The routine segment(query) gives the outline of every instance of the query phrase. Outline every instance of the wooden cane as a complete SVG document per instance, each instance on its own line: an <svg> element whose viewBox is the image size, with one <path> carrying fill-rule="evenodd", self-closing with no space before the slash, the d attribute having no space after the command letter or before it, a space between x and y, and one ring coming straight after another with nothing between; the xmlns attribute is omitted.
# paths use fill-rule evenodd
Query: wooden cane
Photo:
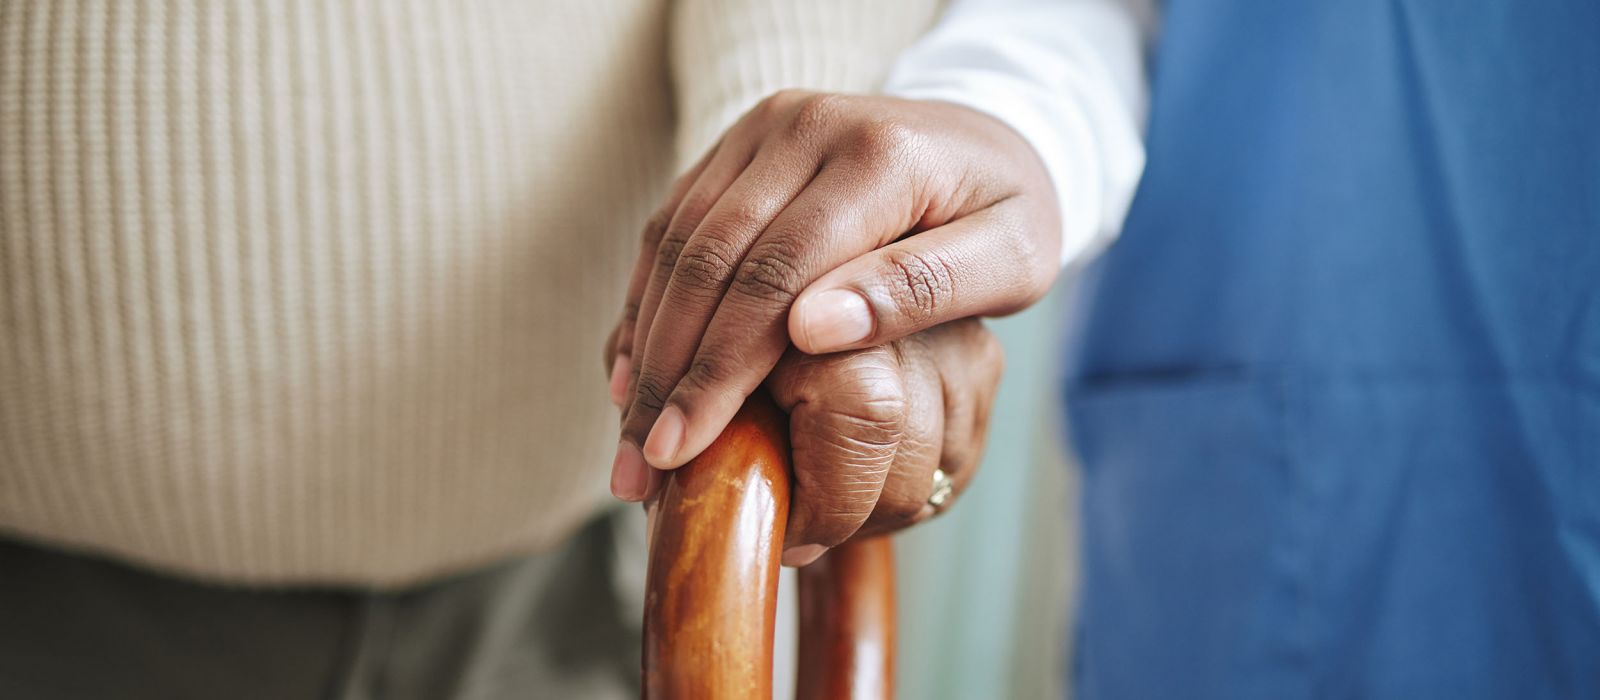
<svg viewBox="0 0 1600 700"><path fill-rule="evenodd" d="M852 541L835 548L798 572L800 626L796 700L830 700L838 698L885 700L893 697L895 634L895 584L891 543L885 536L859 541Z"/></svg>
<svg viewBox="0 0 1600 700"><path fill-rule="evenodd" d="M779 565L789 505L790 468L786 417L763 392L751 397L718 440L695 460L667 475L655 506L648 566L644 627L643 696L651 700L771 699L773 647ZM799 588L801 615L796 695L803 700L844 698L877 700L892 697L894 588L891 547L879 538L837 547L801 571Z"/></svg>

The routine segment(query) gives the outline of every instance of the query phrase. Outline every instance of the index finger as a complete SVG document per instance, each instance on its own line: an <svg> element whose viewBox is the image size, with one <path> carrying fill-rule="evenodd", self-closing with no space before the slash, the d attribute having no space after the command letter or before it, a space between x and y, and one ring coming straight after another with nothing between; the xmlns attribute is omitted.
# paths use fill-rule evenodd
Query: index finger
<svg viewBox="0 0 1600 700"><path fill-rule="evenodd" d="M789 344L785 323L792 302L808 284L834 266L892 240L914 226L912 196L898 179L865 176L849 163L827 166L777 216L751 245L730 276L726 292L718 301L702 335L673 339L682 344L675 356L657 355L653 337L647 366L634 365L643 374L638 386L651 388L660 405L626 417L625 435L649 435L642 444L647 461L659 468L676 468L696 456L720 434L743 401L763 380Z"/></svg>
<svg viewBox="0 0 1600 700"><path fill-rule="evenodd" d="M608 343L607 355L611 362L609 389L613 403L620 405L625 401L627 384L623 379L630 374L629 365L633 356L635 328L638 318L640 305L646 289L655 255L666 229L686 194L699 177L720 146L720 141L707 150L698 161L673 182L663 203L646 221L641 236L639 253L630 275L620 323L615 335Z"/></svg>

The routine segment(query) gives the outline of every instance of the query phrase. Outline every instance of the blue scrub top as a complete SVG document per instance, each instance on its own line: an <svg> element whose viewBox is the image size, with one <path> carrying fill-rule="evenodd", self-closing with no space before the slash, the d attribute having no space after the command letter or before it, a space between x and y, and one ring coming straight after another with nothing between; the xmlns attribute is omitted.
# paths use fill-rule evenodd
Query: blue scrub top
<svg viewBox="0 0 1600 700"><path fill-rule="evenodd" d="M1148 168L1121 239L1087 277L1066 384L1069 423L1084 469L1084 577L1073 674L1079 698L1600 698L1600 0L1174 0L1167 6L1155 63Z"/></svg>

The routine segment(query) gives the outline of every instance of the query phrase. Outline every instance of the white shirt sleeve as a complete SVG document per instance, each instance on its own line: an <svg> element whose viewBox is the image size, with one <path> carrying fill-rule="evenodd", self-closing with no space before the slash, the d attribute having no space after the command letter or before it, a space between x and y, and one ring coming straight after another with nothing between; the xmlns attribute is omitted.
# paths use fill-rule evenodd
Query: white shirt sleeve
<svg viewBox="0 0 1600 700"><path fill-rule="evenodd" d="M1062 212L1062 265L1082 264L1105 247L1118 234L1145 162L1141 137L1146 106L1142 26L1149 26L1151 13L1147 0L955 0L935 28L900 56L885 84L884 92L905 98L938 100L962 105L990 115L1009 125L1034 147L1049 171Z"/></svg>

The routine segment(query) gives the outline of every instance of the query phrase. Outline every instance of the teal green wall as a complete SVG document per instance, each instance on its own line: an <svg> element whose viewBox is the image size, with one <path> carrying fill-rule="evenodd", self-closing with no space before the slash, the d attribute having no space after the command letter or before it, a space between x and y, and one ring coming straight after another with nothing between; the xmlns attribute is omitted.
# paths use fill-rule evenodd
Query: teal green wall
<svg viewBox="0 0 1600 700"><path fill-rule="evenodd" d="M950 513L896 537L900 598L898 695L907 699L1061 698L1064 635L1073 579L1070 571L1076 540L1069 525L1075 511L1075 475L1064 462L1056 401L1063 294L1058 292L1026 313L989 322L1007 351L1007 364L980 474Z"/></svg>

